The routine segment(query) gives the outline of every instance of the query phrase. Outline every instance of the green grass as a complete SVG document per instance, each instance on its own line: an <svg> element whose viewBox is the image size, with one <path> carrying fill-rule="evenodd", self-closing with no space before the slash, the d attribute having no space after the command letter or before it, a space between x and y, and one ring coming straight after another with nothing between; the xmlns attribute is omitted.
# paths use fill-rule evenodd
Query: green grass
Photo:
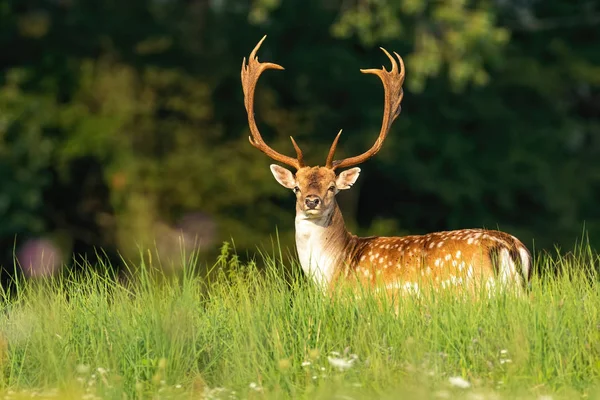
<svg viewBox="0 0 600 400"><path fill-rule="evenodd" d="M420 296L397 297L395 307L379 293L367 290L350 291L343 287L333 295L325 296L282 262L281 256L259 258L260 269L253 263L244 266L225 247L208 280L189 266L173 276L164 277L146 263L118 280L89 266L83 276L64 276L48 280L18 281L14 291L0 297L0 398L15 399L32 397L129 399L138 398L252 398L321 398L325 399L398 398L432 399L443 398L489 399L512 398L600 398L600 287L598 278L599 258L588 248L579 248L575 255L542 256L537 260L539 273L526 296L500 294L458 298L449 292L422 291ZM462 377L471 387L461 388L451 385L450 377ZM340 371L336 362L348 367Z"/></svg>

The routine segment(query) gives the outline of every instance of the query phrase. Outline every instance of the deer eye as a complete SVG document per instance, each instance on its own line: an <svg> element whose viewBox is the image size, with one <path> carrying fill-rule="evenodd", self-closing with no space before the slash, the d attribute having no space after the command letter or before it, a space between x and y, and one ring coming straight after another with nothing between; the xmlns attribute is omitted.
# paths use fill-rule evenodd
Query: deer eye
<svg viewBox="0 0 600 400"><path fill-rule="evenodd" d="M299 192L300 190L301 189L297 186L296 185L293 189L293 191L295 194Z"/></svg>
<svg viewBox="0 0 600 400"><path fill-rule="evenodd" d="M334 192L336 188L336 187L332 185L333 186L331 186L327 189L332 192Z"/></svg>

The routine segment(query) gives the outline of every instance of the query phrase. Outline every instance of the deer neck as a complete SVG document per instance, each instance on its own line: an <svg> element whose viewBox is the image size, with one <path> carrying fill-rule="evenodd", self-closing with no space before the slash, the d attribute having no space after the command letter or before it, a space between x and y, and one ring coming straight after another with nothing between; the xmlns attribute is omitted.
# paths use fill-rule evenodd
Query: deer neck
<svg viewBox="0 0 600 400"><path fill-rule="evenodd" d="M296 244L301 266L304 272L320 286L327 287L332 281L345 259L345 250L351 238L346 229L341 211L336 202L331 212L319 218L308 218L302 211L297 210L295 222L296 234Z"/></svg>

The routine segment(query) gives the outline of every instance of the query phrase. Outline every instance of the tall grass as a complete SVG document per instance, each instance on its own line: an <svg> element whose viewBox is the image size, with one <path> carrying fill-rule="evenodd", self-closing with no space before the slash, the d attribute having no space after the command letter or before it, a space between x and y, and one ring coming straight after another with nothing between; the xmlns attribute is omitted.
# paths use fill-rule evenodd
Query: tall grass
<svg viewBox="0 0 600 400"><path fill-rule="evenodd" d="M17 281L15 291L3 293L0 305L0 395L15 399L36 396L63 398L341 398L537 398L546 395L556 398L600 398L600 312L599 257L587 246L580 246L574 254L539 257L537 274L526 296L517 296L506 293L458 298L451 292L422 291L419 296L400 296L392 302L378 291L341 289L326 296L304 279L295 267L283 262L281 254L261 255L261 269L254 263L242 264L226 245L208 277L195 271L196 260L188 258L181 272L167 278L147 263L116 278L89 265L83 276L63 276L45 280Z"/></svg>

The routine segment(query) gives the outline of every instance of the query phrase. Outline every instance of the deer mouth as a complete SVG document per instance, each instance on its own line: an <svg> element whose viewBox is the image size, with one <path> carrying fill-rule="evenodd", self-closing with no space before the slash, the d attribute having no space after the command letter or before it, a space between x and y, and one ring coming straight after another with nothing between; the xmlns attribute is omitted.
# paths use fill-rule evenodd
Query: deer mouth
<svg viewBox="0 0 600 400"><path fill-rule="evenodd" d="M320 218L323 214L323 210L319 208L320 209L316 209L312 208L314 209L306 209L303 211L305 216L309 219L311 219Z"/></svg>

